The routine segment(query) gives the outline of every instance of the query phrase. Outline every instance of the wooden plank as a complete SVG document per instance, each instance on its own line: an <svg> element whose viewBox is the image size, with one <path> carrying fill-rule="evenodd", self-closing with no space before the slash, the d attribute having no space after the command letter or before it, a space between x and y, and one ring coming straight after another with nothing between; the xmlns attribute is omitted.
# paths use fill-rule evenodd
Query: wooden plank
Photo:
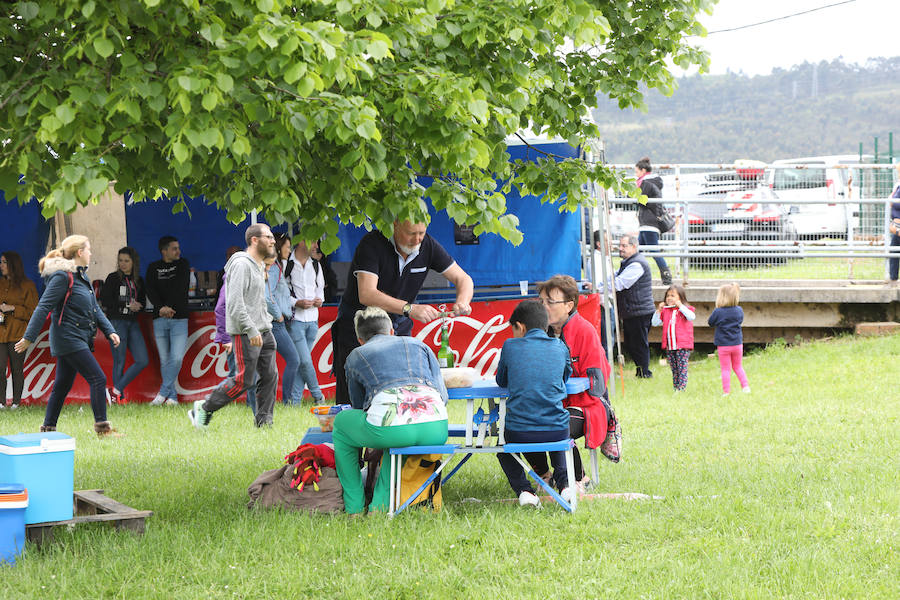
<svg viewBox="0 0 900 600"><path fill-rule="evenodd" d="M111 513L128 513L136 510L104 495L101 490L85 490L83 491L76 491L74 494L77 499L83 502L88 503L96 507L98 512Z"/></svg>
<svg viewBox="0 0 900 600"><path fill-rule="evenodd" d="M102 489L75 491L73 495L73 505L76 515L71 519L26 525L26 534L29 541L39 544L53 539L53 529L58 526L69 525L77 525L82 523L101 522L111 523L119 530L127 530L139 534L143 534L145 530L145 519L153 514L153 511L137 510L105 496Z"/></svg>

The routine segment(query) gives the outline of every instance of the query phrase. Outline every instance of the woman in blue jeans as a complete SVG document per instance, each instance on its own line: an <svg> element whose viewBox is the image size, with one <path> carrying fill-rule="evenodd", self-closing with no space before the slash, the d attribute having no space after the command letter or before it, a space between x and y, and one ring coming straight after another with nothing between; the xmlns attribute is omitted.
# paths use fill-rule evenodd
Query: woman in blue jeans
<svg viewBox="0 0 900 600"><path fill-rule="evenodd" d="M114 384L108 391L110 401L114 403L125 403L124 390L149 363L148 353L138 319L138 315L146 303L146 298L143 281L139 274L139 256L134 248L126 246L118 251L117 270L109 274L100 290L100 303L120 339L120 345L112 349L113 367L112 379ZM130 349L134 362L125 370L126 355Z"/></svg>
<svg viewBox="0 0 900 600"><path fill-rule="evenodd" d="M289 289L284 277L280 262L274 258L265 260L268 269L267 274L267 308L273 319L272 326L272 332L276 342L277 353L281 355L285 362L285 367L282 376L282 400L284 404L300 404L300 397L295 402L291 395L300 360L293 342L287 328L292 316L292 302ZM276 254L280 249L278 243L290 250L287 238L280 238L276 242Z"/></svg>
<svg viewBox="0 0 900 600"><path fill-rule="evenodd" d="M60 247L49 252L39 263L39 269L45 281L45 288L22 339L15 344L15 351L22 353L36 340L50 314L49 340L51 355L57 358L56 372L41 431L55 431L59 415L77 374L81 374L90 386L90 402L94 417L94 431L101 437L118 435L107 420L106 379L104 372L93 355L94 342L97 326L104 333L113 347L118 346L121 340L99 306L90 281L85 274L91 255L90 242L86 236L74 235L64 239Z"/></svg>

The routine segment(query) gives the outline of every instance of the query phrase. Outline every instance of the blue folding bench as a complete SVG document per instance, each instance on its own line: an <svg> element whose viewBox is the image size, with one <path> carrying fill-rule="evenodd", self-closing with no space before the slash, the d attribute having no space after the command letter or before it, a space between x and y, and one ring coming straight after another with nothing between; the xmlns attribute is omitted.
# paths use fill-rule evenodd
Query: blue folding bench
<svg viewBox="0 0 900 600"><path fill-rule="evenodd" d="M559 504L568 512L574 512L577 506L577 493L573 494L572 503L566 501L528 465L518 453L535 452L566 451L566 466L570 486L575 486L573 448L575 442L570 439L555 442L531 443L510 443L500 446L470 447L454 444L402 447L389 449L391 464L389 514L393 516L403 511L437 478L452 459L452 455L461 454L465 455L443 480L442 486L452 477L473 454L480 453L494 454L503 453L511 453L522 466L527 474L539 485ZM435 454L450 455L451 459L442 462L438 469L415 491L405 501L401 497L401 484L400 471L405 455Z"/></svg>

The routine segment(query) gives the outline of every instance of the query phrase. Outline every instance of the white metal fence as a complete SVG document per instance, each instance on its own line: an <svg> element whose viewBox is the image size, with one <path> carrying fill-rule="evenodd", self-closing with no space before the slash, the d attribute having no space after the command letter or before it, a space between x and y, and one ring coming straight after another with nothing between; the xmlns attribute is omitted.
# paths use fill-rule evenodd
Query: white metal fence
<svg viewBox="0 0 900 600"><path fill-rule="evenodd" d="M897 171L892 165L852 162L846 157L836 157L841 160L809 159L768 164L745 162L732 165L692 164L654 166L653 174L662 185L662 205L677 219L673 230L662 235L658 246L642 246L641 250L650 257L664 256L673 274L682 277L728 277L812 279L825 278L848 278L860 280L884 280L887 256L898 256L898 246L891 252L888 228L892 192L897 183ZM607 224L613 238L638 231L638 204L634 199L619 197L604 189L595 223ZM613 165L631 173L632 165Z"/></svg>

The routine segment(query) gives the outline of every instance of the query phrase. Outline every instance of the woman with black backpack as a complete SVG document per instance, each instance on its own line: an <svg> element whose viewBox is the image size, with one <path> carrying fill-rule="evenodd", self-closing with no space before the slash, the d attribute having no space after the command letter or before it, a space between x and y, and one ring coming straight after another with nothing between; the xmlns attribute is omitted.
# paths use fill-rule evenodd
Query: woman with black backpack
<svg viewBox="0 0 900 600"><path fill-rule="evenodd" d="M45 282L45 289L22 337L15 345L16 352L24 352L37 338L49 314L51 316L49 338L51 355L57 358L56 372L41 431L55 431L60 412L77 374L81 374L89 384L91 406L94 416L94 431L101 437L119 435L107 420L106 377L93 354L94 339L98 325L114 348L120 344L119 337L102 311L95 297L91 283L85 273L91 259L91 247L87 236L73 235L64 239L60 247L49 252L39 263L39 269Z"/></svg>

